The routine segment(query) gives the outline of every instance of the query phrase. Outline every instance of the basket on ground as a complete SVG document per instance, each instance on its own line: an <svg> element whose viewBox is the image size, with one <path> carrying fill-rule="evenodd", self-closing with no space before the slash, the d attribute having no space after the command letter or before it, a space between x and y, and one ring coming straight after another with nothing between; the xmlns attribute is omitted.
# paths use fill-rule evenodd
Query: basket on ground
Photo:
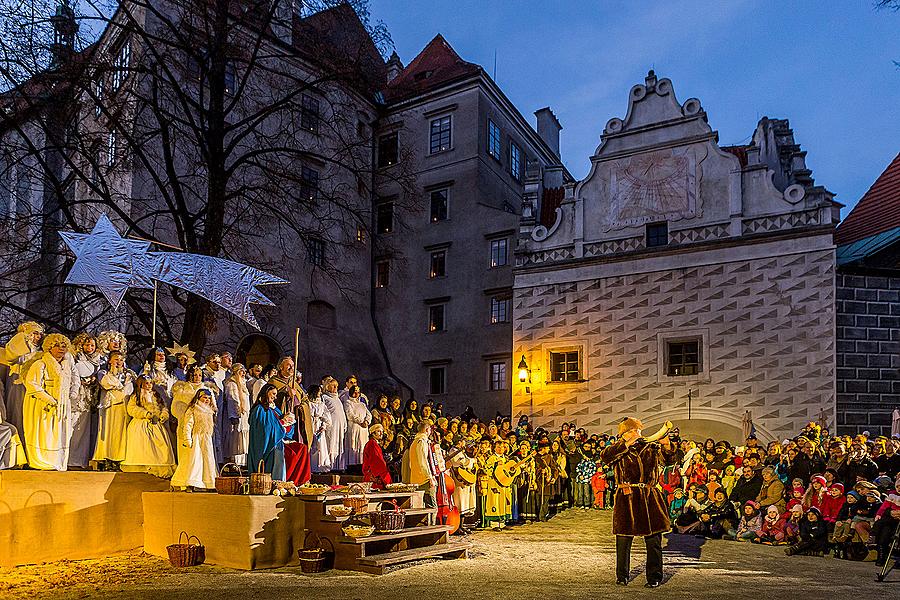
<svg viewBox="0 0 900 600"><path fill-rule="evenodd" d="M263 460L260 460L257 468L257 472L251 473L249 479L249 494L254 495L267 495L271 493L273 485L272 475L264 472L265 464Z"/></svg>
<svg viewBox="0 0 900 600"><path fill-rule="evenodd" d="M371 511L369 514L372 524L377 532L382 533L395 533L402 530L405 525L406 510L400 509L395 500L392 503L394 508L387 510Z"/></svg>
<svg viewBox="0 0 900 600"><path fill-rule="evenodd" d="M354 513L366 512L368 505L368 501L363 487L357 484L351 485L343 499L343 505L352 509Z"/></svg>
<svg viewBox="0 0 900 600"><path fill-rule="evenodd" d="M304 544L304 548L298 551L298 556L302 572L309 574L319 573L329 569L329 559L334 555L334 546L328 538L321 538L315 533L311 531L307 533ZM323 540L328 542L330 548L325 548L322 544Z"/></svg>
<svg viewBox="0 0 900 600"><path fill-rule="evenodd" d="M215 480L215 488L218 494L227 495L237 495L242 493L244 486L247 481L247 477L241 476L239 467L233 463L229 463L224 465ZM225 475L230 466L234 468L231 472L237 472L238 476L230 475Z"/></svg>
<svg viewBox="0 0 900 600"><path fill-rule="evenodd" d="M179 542L166 547L170 563L175 567L187 567L201 565L205 560L205 547L196 536L190 536L183 530L179 536ZM191 543L192 539L197 540L196 544ZM181 543L183 538L186 543Z"/></svg>

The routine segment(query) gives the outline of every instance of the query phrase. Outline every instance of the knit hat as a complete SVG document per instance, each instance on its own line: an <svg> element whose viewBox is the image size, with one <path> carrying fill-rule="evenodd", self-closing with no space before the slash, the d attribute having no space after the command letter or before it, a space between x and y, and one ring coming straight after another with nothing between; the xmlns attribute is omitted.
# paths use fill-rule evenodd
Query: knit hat
<svg viewBox="0 0 900 600"><path fill-rule="evenodd" d="M885 475L882 475L875 478L873 482L880 491L884 491L889 490L893 488L893 483L889 477Z"/></svg>
<svg viewBox="0 0 900 600"><path fill-rule="evenodd" d="M842 483L834 483L828 488L830 492L831 489L838 489L842 494L844 491L844 487Z"/></svg>
<svg viewBox="0 0 900 600"><path fill-rule="evenodd" d="M755 510L759 510L760 506L760 505L757 501L753 500L747 500L744 505L746 506L748 505L755 509Z"/></svg>
<svg viewBox="0 0 900 600"><path fill-rule="evenodd" d="M852 497L857 501L861 500L861 495L857 492L854 490L852 490L845 495L848 499Z"/></svg>
<svg viewBox="0 0 900 600"><path fill-rule="evenodd" d="M627 417L620 422L618 426L618 434L622 435L631 430L643 429L643 425L641 421L635 418Z"/></svg>
<svg viewBox="0 0 900 600"><path fill-rule="evenodd" d="M815 513L820 519L822 515L822 514L819 508L813 506L806 510L807 514L811 513Z"/></svg>
<svg viewBox="0 0 900 600"><path fill-rule="evenodd" d="M827 481L824 477L824 476L818 474L816 475L815 475L811 478L810 483L811 484L818 481L823 487L827 485Z"/></svg>
<svg viewBox="0 0 900 600"><path fill-rule="evenodd" d="M794 485L792 488L792 495L796 493L803 494L805 493L805 488L802 486L798 485Z"/></svg>

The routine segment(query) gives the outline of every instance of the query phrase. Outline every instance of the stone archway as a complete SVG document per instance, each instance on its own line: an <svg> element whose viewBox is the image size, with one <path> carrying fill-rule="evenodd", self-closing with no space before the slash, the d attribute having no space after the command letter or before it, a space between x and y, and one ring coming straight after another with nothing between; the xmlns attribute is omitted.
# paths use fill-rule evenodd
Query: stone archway
<svg viewBox="0 0 900 600"><path fill-rule="evenodd" d="M268 364L275 364L283 354L281 347L278 342L268 335L257 333L246 335L237 346L236 355L236 360L248 366L253 363L258 363L264 366Z"/></svg>
<svg viewBox="0 0 900 600"><path fill-rule="evenodd" d="M708 409L697 411L688 420L685 409L664 411L642 418L645 436L655 432L667 419L679 428L682 438L689 438L694 440L710 438L727 441L735 445L743 445L745 441L743 436L741 418L742 414L731 411ZM755 423L756 433L762 446L776 439L774 435L759 424Z"/></svg>

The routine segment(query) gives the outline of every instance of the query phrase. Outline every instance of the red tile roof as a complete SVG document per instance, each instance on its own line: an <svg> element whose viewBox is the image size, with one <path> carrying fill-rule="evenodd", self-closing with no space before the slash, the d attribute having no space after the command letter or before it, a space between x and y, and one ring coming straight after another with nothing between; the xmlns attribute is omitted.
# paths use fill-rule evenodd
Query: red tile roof
<svg viewBox="0 0 900 600"><path fill-rule="evenodd" d="M898 154L836 229L834 238L837 245L845 245L896 227L900 226L900 154Z"/></svg>
<svg viewBox="0 0 900 600"><path fill-rule="evenodd" d="M442 35L438 34L406 67L395 79L389 82L385 91L385 97L390 101L398 101L408 97L418 95L457 79L464 78L478 73L482 70L479 65L465 61L459 56Z"/></svg>

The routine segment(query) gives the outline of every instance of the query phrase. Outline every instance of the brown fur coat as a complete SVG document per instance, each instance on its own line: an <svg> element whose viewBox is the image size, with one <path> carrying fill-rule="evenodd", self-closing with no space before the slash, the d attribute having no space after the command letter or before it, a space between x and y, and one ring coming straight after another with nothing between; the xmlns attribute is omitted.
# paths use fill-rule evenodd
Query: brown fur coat
<svg viewBox="0 0 900 600"><path fill-rule="evenodd" d="M627 448L622 438L601 450L600 458L603 463L614 468L617 487L615 498L613 516L613 531L614 535L637 536L647 536L669 530L671 526L663 493L657 485L660 468L674 460L674 454L664 451L660 444L639 441ZM630 487L630 494L626 493L628 483L643 483L650 487Z"/></svg>

